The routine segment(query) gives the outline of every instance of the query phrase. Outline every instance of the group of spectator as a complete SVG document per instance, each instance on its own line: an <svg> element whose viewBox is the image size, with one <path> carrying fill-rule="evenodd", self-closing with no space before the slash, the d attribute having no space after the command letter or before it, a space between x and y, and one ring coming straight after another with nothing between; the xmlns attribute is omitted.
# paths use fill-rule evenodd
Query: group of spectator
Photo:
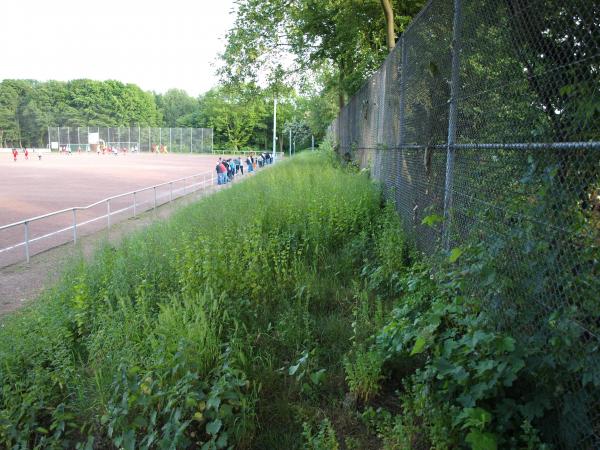
<svg viewBox="0 0 600 450"><path fill-rule="evenodd" d="M244 174L244 164L246 165L247 173L253 173L257 168L261 168L268 164L273 164L273 156L269 153L260 153L256 157L254 153L250 153L244 161L242 156L227 159L219 158L216 168L217 176L217 184L221 185L231 182L238 173Z"/></svg>

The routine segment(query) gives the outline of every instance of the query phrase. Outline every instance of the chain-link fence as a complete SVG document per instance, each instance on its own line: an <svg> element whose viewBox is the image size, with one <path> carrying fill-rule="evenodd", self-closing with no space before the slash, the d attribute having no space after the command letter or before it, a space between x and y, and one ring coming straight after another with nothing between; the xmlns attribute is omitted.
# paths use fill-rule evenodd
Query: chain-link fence
<svg viewBox="0 0 600 450"><path fill-rule="evenodd" d="M480 248L479 283L471 283L471 294L481 297L482 307L492 308L499 328L510 328L525 346L537 339L555 363L569 366L571 375L541 381L553 384L555 419L536 424L558 448L600 449L600 104L600 3L586 0L438 0L430 1L402 36L388 59L341 111L329 131L342 157L355 159L383 184L385 195L393 200L407 230L421 250L431 255L457 247Z"/></svg>
<svg viewBox="0 0 600 450"><path fill-rule="evenodd" d="M72 151L97 151L105 149L110 149L116 151L135 151L165 153L169 152L184 153L211 153L213 149L213 130L209 128L161 128L139 127L48 127L48 138L49 146L55 150Z"/></svg>

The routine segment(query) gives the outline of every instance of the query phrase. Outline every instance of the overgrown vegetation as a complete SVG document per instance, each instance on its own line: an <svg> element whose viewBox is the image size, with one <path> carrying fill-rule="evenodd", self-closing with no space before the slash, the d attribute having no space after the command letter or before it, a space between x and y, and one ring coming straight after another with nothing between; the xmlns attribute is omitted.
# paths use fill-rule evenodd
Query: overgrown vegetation
<svg viewBox="0 0 600 450"><path fill-rule="evenodd" d="M586 389L598 388L598 378L571 364L567 318L555 317L552 350L534 338L523 348L510 333L496 331L493 312L464 287L482 264L477 248L454 252L435 273L407 243L393 207L382 203L379 191L366 174L338 166L330 152L301 155L185 209L172 218L124 241L119 247L103 246L92 262L77 261L62 281L30 308L0 323L0 443L7 448L297 448L325 449L410 448L534 449L551 448L541 441L560 416L578 411L550 409L559 394L554 383L565 373L580 375Z"/></svg>

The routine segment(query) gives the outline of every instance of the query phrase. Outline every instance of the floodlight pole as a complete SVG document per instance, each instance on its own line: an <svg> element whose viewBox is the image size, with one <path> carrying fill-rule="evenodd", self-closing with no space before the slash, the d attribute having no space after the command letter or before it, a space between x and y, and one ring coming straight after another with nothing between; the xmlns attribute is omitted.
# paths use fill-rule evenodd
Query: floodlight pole
<svg viewBox="0 0 600 450"><path fill-rule="evenodd" d="M290 125L289 134L289 155L291 158L292 154L292 132L291 127Z"/></svg>
<svg viewBox="0 0 600 450"><path fill-rule="evenodd" d="M277 99L275 96L274 100L273 121L273 140L272 144L273 150L272 148L273 157L273 161L275 161L277 153L276 150L276 138L277 140L276 133L276 123L277 103Z"/></svg>

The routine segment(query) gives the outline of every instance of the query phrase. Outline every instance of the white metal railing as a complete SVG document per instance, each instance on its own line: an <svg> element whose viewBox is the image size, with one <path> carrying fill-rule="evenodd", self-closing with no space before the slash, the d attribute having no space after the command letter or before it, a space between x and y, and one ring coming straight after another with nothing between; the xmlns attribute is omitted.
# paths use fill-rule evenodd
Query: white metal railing
<svg viewBox="0 0 600 450"><path fill-rule="evenodd" d="M111 216L132 210L133 217L137 217L138 213L152 209L156 211L157 206L171 202L175 199L214 185L217 178L214 171L210 171L185 177L117 195L106 198L86 206L68 208L1 226L0 232L8 229L23 226L24 240L16 243L0 250L0 254L23 247L26 262L30 262L30 247L32 243L72 230L72 238L48 247L52 248L70 242L77 243L78 229L84 226L101 220L106 219L106 228L110 231L111 223ZM72 225L32 238L30 236L30 225L34 222L70 212L72 216ZM77 222L77 212L87 210L106 203L106 213L82 222ZM128 196L132 197L131 205L115 210L111 210L111 201ZM153 194L151 201L138 201L138 194L152 190ZM170 188L167 193L157 194L157 188L166 187ZM182 187L173 189L176 183L182 183ZM161 199L168 195L168 200L160 203ZM142 208L150 202L150 208ZM276 161L280 160L281 155L277 156ZM0 266L7 265L0 262ZM201 181L193 181L201 178ZM226 184L221 186L230 186Z"/></svg>

